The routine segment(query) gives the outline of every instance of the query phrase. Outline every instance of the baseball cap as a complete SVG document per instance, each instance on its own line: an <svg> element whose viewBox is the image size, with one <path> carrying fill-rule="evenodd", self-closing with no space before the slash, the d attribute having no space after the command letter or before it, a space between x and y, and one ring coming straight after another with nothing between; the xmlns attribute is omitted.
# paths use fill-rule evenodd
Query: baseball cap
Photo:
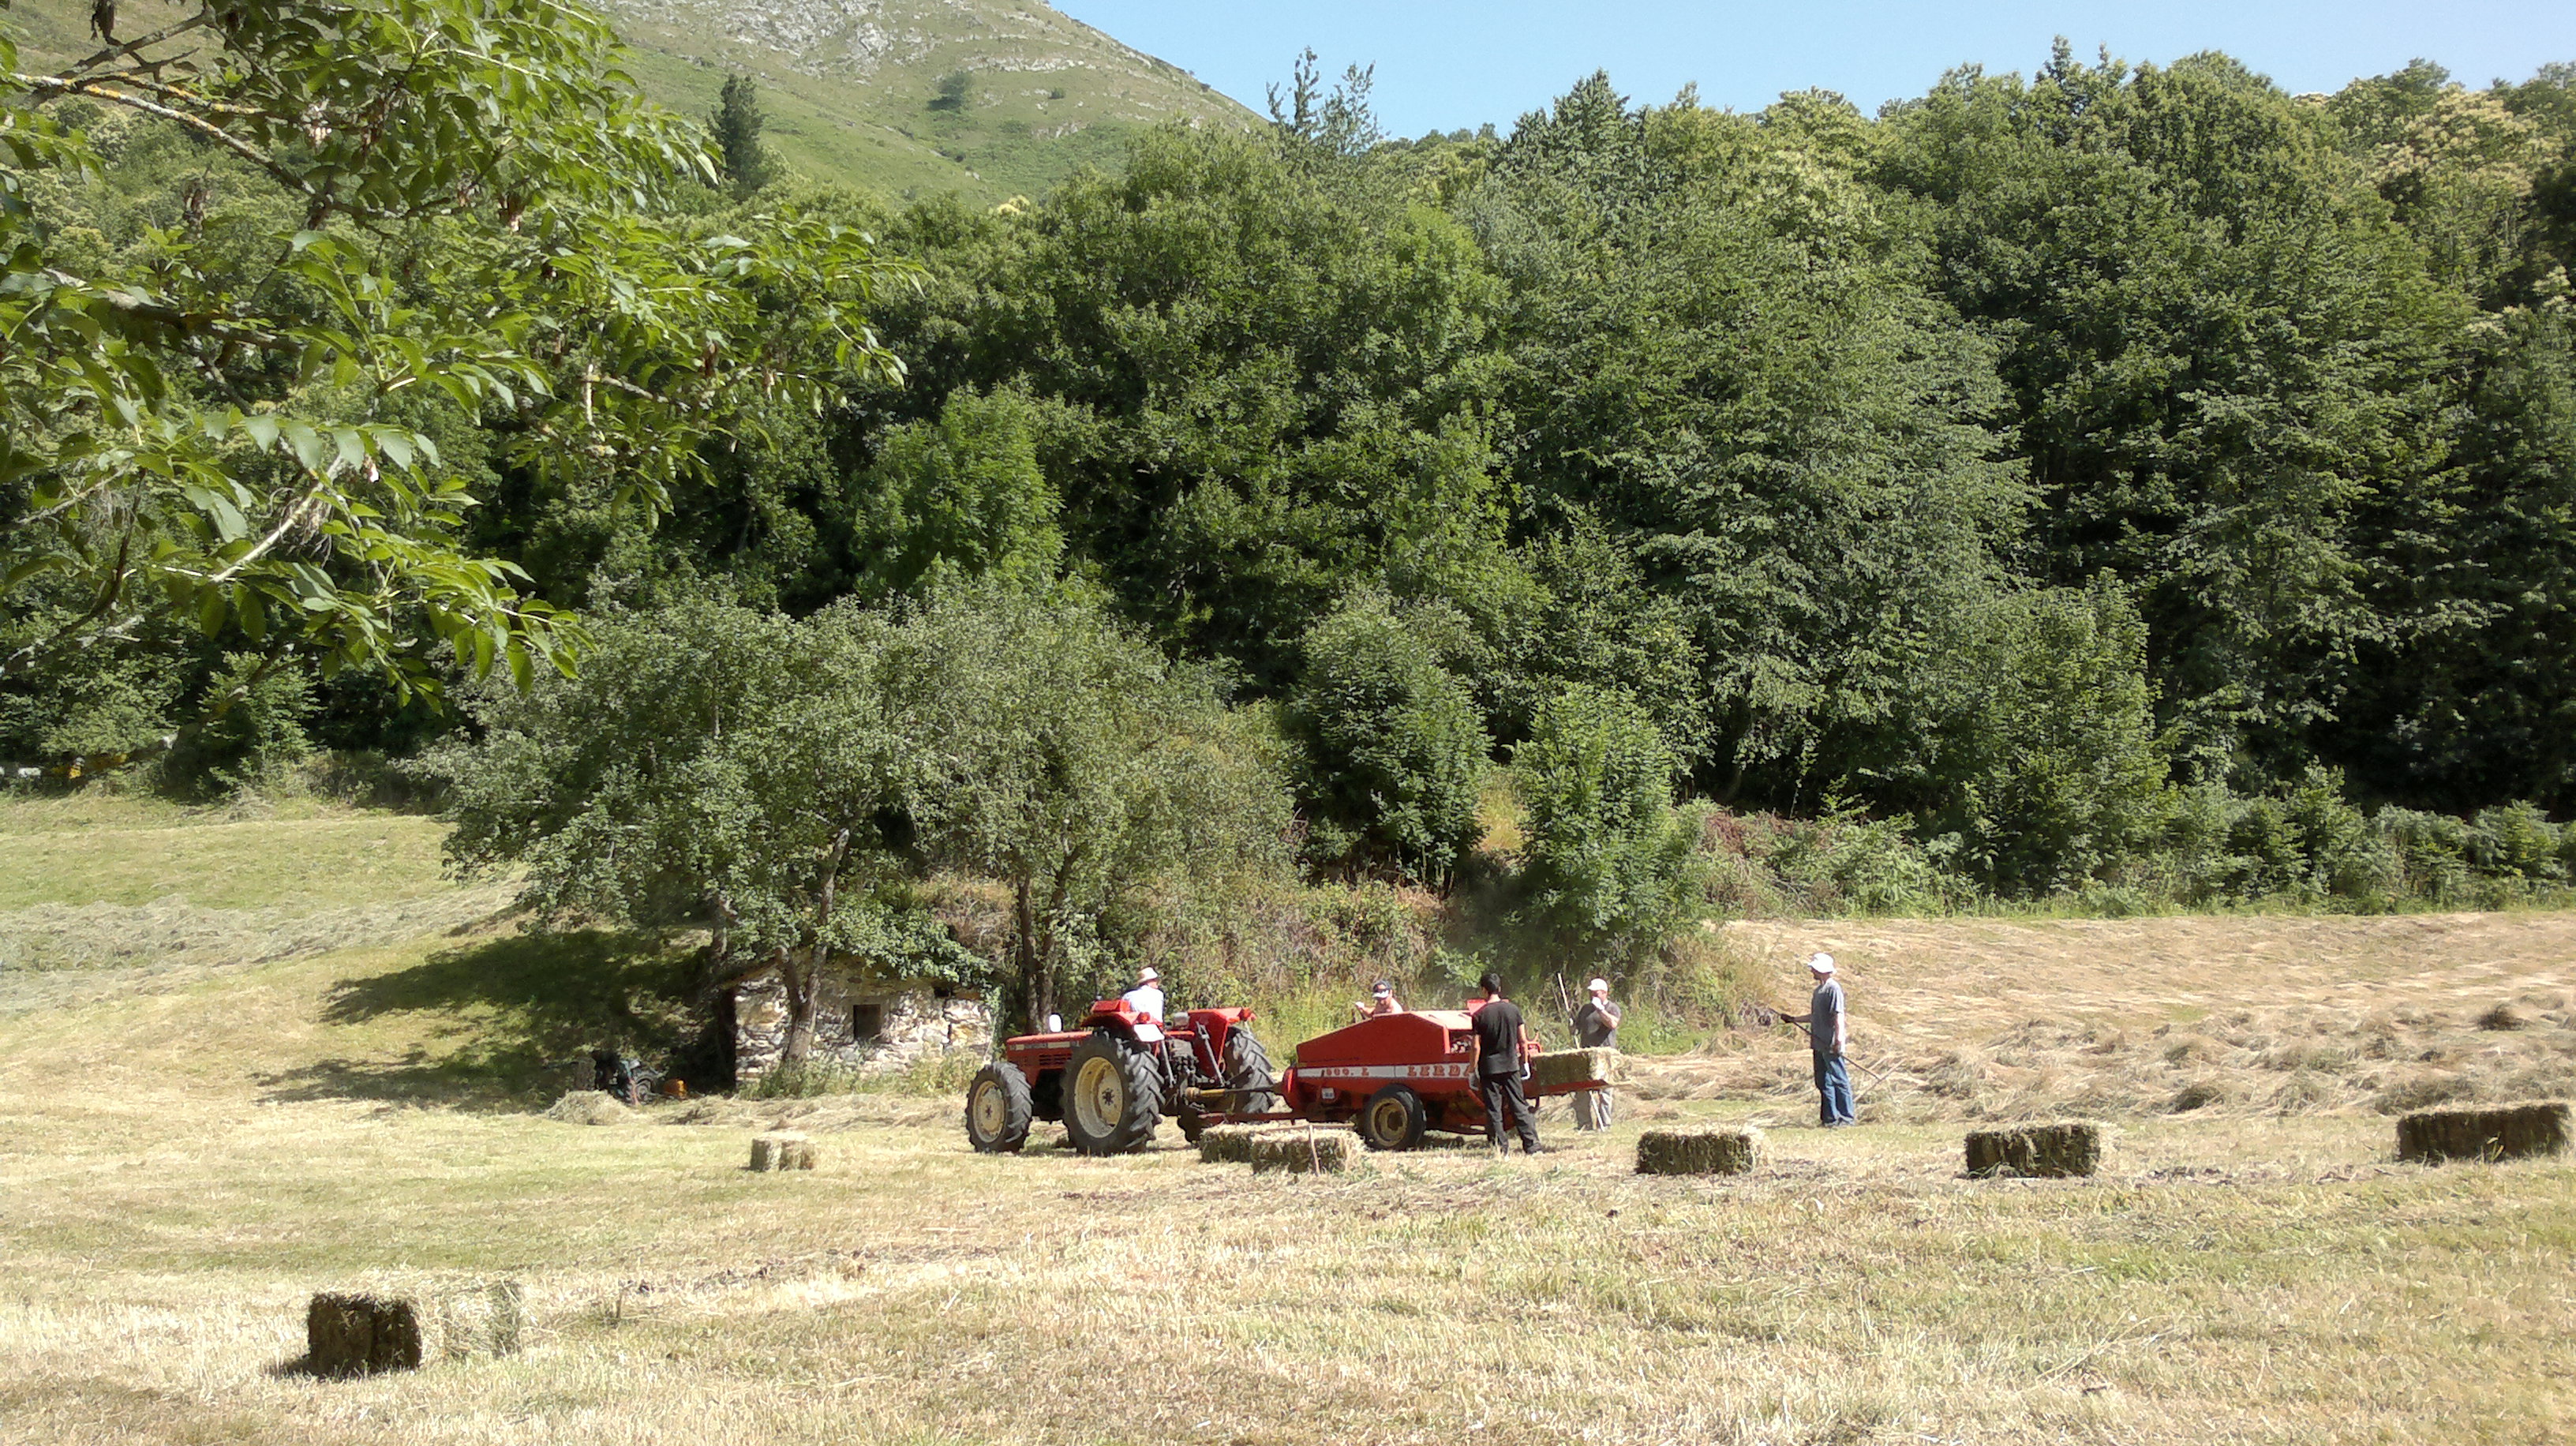
<svg viewBox="0 0 2576 1446"><path fill-rule="evenodd" d="M1599 993L1608 991L1609 985L1606 979L1597 977L1590 980L1587 986L1587 991Z"/></svg>
<svg viewBox="0 0 2576 1446"><path fill-rule="evenodd" d="M1836 967L1834 959L1829 953L1818 952L1810 956L1807 963L1812 972L1827 974L1835 972Z"/></svg>
<svg viewBox="0 0 2576 1446"><path fill-rule="evenodd" d="M1375 996L1390 996L1392 992L1391 984L1387 981L1381 980L1375 983L1372 991Z"/></svg>

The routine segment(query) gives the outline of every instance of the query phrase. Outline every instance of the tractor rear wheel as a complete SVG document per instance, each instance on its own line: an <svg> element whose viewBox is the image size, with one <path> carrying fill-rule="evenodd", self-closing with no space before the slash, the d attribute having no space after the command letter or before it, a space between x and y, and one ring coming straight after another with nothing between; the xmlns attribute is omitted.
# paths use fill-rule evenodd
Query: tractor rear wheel
<svg viewBox="0 0 2576 1446"><path fill-rule="evenodd" d="M1259 1091L1239 1094L1229 1101L1227 1114L1263 1114L1273 1109L1274 1097L1267 1088L1276 1080L1271 1061L1264 1045L1247 1027L1236 1025L1229 1033L1223 1059L1223 1087L1230 1091Z"/></svg>
<svg viewBox="0 0 2576 1446"><path fill-rule="evenodd" d="M1427 1125L1427 1112L1421 1097L1404 1084L1390 1084L1377 1091L1363 1107L1357 1119L1358 1133L1370 1149L1402 1151L1414 1149L1422 1142Z"/></svg>
<svg viewBox="0 0 2576 1446"><path fill-rule="evenodd" d="M970 1085L965 1110L965 1128L975 1150L990 1153L1017 1153L1024 1147L1034 1115L1031 1087L1019 1067L999 1060L981 1068Z"/></svg>
<svg viewBox="0 0 2576 1446"><path fill-rule="evenodd" d="M1159 1123L1162 1087L1158 1063L1144 1050L1124 1042L1106 1030L1097 1030L1075 1047L1065 1069L1063 1115L1070 1143L1078 1153L1097 1156L1132 1152L1149 1144Z"/></svg>

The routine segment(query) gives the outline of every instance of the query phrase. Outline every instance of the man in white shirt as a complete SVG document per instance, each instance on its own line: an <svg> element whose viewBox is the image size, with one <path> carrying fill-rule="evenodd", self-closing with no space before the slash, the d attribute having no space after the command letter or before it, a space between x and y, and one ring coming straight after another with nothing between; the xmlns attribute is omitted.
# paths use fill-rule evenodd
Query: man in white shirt
<svg viewBox="0 0 2576 1446"><path fill-rule="evenodd" d="M1165 996L1159 985L1159 972L1149 965L1140 969L1136 985L1121 996L1122 1002L1158 1025L1164 1020Z"/></svg>

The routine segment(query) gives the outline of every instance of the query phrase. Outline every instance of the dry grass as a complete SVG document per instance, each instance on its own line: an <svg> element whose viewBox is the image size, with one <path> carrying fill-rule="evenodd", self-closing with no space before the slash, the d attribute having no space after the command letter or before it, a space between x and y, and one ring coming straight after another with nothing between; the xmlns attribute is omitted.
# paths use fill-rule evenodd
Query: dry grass
<svg viewBox="0 0 2576 1446"><path fill-rule="evenodd" d="M1230 1442L1923 1443L2543 1442L2576 1437L2562 1354L2576 1327L2576 1160L2439 1168L2398 1164L2367 1092L2285 1113L2266 1105L2289 1073L2346 1079L2307 1050L2366 1054L2378 1019L2404 1044L2517 1051L2560 1039L2573 920L2521 915L2383 925L2433 929L2388 943L2332 920L2155 920L2117 927L2206 926L2188 937L2080 933L2078 926L1831 924L1781 944L1847 958L1861 1055L1900 1053L1922 1084L1864 1086L1862 1129L1780 1128L1811 1113L1794 1038L1743 1038L1742 1052L1637 1068L1702 1086L1741 1077L1752 1094L1648 1101L1601 1136L1549 1129L1559 1153L1528 1161L1457 1149L1355 1159L1348 1173L1279 1184L1199 1165L1172 1130L1146 1155L1085 1161L1045 1128L1017 1158L971 1153L953 1099L883 1095L655 1103L624 1128L583 1129L541 1115L445 1108L444 1062L490 1056L494 1032L557 1016L497 995L506 970L544 970L540 950L445 964L430 942L251 965L0 1022L0 1441L341 1443ZM309 1296L357 1273L401 1268L511 1277L525 1284L529 1331L520 1355L346 1382L296 1375ZM1960 1169L1961 1119L2127 1079L2143 1101L2175 1070L2224 1090L2227 1103L2124 1119L2120 1149L2093 1179L1973 1181ZM1631 1173L1646 1115L1673 1125L1769 1123L1770 1165L1752 1176L1679 1180ZM818 1169L756 1176L741 1168L752 1135L780 1128L823 1141ZM2510 998L2526 1028L2479 1031L2475 1016ZM2500 1081L2544 1058L2515 1055L2473 1068Z"/></svg>
<svg viewBox="0 0 2576 1446"><path fill-rule="evenodd" d="M1864 1118L1923 1122L2174 1115L2240 1117L2362 1111L2391 1115L2451 1101L2506 1102L2576 1094L2576 914L2526 912L2384 918L2180 917L2116 921L1837 921L1729 926L1730 943L1771 959L1775 1001L1804 1008L1804 952L1828 948L1841 963L1852 1010L1852 1078ZM1625 1061L1635 1093L1650 1102L1754 1097L1786 1110L1813 1102L1804 1043L1785 1028L1720 1037L1701 1055Z"/></svg>

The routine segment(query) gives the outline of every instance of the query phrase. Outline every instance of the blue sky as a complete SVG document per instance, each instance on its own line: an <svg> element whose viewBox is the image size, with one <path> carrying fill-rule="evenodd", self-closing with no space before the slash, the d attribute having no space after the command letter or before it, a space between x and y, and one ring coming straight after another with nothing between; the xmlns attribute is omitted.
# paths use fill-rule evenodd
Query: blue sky
<svg viewBox="0 0 2576 1446"><path fill-rule="evenodd" d="M1258 110L1268 82L1284 80L1298 51L1314 47L1330 75L1352 62L1376 64L1375 108L1390 131L1410 135L1491 121L1502 128L1598 67L1636 100L1661 102L1692 80L1707 103L1757 110L1782 91L1821 85L1872 109L1884 99L1923 94L1944 70L1967 61L2026 73L2045 61L2053 35L2065 34L2086 58L2106 43L2116 57L2164 62L2204 49L2224 50L2292 91L2333 90L2355 76L2386 73L2421 55L2472 85L2527 77L2546 61L2576 61L2576 0L2428 0L2334 4L2311 0L2173 0L2169 3L1870 4L1844 0L1765 6L1654 0L1595 0L1582 4L1435 0L1053 0L1058 9L1182 68Z"/></svg>

